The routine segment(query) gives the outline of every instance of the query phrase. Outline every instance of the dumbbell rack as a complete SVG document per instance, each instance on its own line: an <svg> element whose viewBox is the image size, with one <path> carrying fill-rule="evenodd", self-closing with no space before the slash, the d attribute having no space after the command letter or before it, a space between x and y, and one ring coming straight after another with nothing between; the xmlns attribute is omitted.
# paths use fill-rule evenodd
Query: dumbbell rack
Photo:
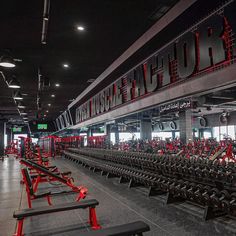
<svg viewBox="0 0 236 236"><path fill-rule="evenodd" d="M135 152L126 152L107 150L85 148L79 149L70 148L64 152L65 156L69 159L88 167L94 171L100 171L103 176L105 173L108 178L115 176L120 178L118 182L129 182L129 188L140 184L149 188L148 195L160 194L167 193L166 204L182 201L190 201L201 205L205 208L204 219L206 220L226 214L234 215L236 199L235 195L236 189L235 184L236 182L235 163L222 163L205 159L187 159L182 157L170 156L160 156L152 154L139 153Z"/></svg>

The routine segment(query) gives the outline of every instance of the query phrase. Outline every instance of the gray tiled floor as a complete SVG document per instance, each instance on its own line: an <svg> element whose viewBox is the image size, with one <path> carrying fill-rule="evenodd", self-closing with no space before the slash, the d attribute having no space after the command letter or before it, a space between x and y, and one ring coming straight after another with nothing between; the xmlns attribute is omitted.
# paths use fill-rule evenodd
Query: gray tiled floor
<svg viewBox="0 0 236 236"><path fill-rule="evenodd" d="M75 179L77 184L86 186L89 190L89 194L87 198L96 198L100 203L97 209L97 214L99 222L103 227L106 227L138 220L142 220L149 224L151 228L151 232L144 234L147 236L168 236L173 235L190 236L195 235L204 236L210 235L236 235L234 226L234 221L221 218L213 221L205 222L202 219L202 211L197 208L189 205L185 203L177 205L165 205L165 196L148 198L143 193L143 188L136 188L128 189L127 184L118 184L118 178L108 179L73 163L63 159L59 158L54 162L61 170L71 170ZM0 235L12 235L15 229L15 222L12 218L13 211L21 206L22 209L27 207L25 192L24 190L21 199L21 191L19 167L19 163L12 158L0 164L0 201ZM86 210L76 211L66 212L44 216L34 217L25 221L24 230L27 235L78 235L78 232L88 231L88 215ZM53 197L53 203L55 204L67 201L73 201L75 198L75 194ZM33 201L33 207L39 207L47 204L44 199ZM54 190L57 186L41 184L39 191L44 191L50 188Z"/></svg>
<svg viewBox="0 0 236 236"><path fill-rule="evenodd" d="M12 235L15 231L16 222L13 218L12 216L14 211L15 210L20 208L22 187L20 184L20 166L18 161L16 161L14 157L9 157L11 158L7 158L3 161L4 162L0 161L0 234L1 236L5 236Z"/></svg>

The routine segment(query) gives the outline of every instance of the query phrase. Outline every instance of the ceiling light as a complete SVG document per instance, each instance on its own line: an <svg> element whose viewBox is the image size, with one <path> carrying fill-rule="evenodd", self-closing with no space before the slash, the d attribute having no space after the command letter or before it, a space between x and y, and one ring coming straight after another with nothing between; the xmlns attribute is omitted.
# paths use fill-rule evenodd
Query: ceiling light
<svg viewBox="0 0 236 236"><path fill-rule="evenodd" d="M26 107L22 102L20 102L17 104L18 108L22 108L22 109Z"/></svg>
<svg viewBox="0 0 236 236"><path fill-rule="evenodd" d="M20 88L20 85L18 81L14 75L9 81L8 83L8 87L11 88L16 88L14 89L19 88Z"/></svg>
<svg viewBox="0 0 236 236"><path fill-rule="evenodd" d="M69 64L63 64L64 69L65 68L69 68Z"/></svg>
<svg viewBox="0 0 236 236"><path fill-rule="evenodd" d="M12 68L16 66L14 61L12 57L8 55L3 55L0 59L0 66L10 68Z"/></svg>
<svg viewBox="0 0 236 236"><path fill-rule="evenodd" d="M50 110L46 110L47 114L49 111Z"/></svg>
<svg viewBox="0 0 236 236"><path fill-rule="evenodd" d="M54 93L53 95L52 93L51 97L55 97Z"/></svg>
<svg viewBox="0 0 236 236"><path fill-rule="evenodd" d="M48 106L51 106L51 104L48 104Z"/></svg>
<svg viewBox="0 0 236 236"><path fill-rule="evenodd" d="M84 31L84 27L83 26L79 26L78 25L77 30L82 31Z"/></svg>
<svg viewBox="0 0 236 236"><path fill-rule="evenodd" d="M17 100L22 100L23 98L20 92L21 91L16 91L13 96L14 99Z"/></svg>
<svg viewBox="0 0 236 236"><path fill-rule="evenodd" d="M56 83L55 86L58 87L61 85L58 83Z"/></svg>

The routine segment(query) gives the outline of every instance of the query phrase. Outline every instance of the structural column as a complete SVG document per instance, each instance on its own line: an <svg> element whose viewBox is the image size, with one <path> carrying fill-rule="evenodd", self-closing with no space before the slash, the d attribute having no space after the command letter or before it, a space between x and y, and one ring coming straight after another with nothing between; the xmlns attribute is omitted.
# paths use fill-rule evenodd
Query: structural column
<svg viewBox="0 0 236 236"><path fill-rule="evenodd" d="M90 126L87 131L87 138L92 136L92 128Z"/></svg>
<svg viewBox="0 0 236 236"><path fill-rule="evenodd" d="M114 130L115 136L115 144L118 144L119 142L119 130L117 125Z"/></svg>
<svg viewBox="0 0 236 236"><path fill-rule="evenodd" d="M193 140L192 122L192 111L190 110L185 110L187 111L180 112L179 115L180 123L179 121L180 131L180 140L184 143L188 143L188 142Z"/></svg>
<svg viewBox="0 0 236 236"><path fill-rule="evenodd" d="M111 125L109 124L105 124L104 127L104 133L107 137L107 141L110 145L111 137Z"/></svg>
<svg viewBox="0 0 236 236"><path fill-rule="evenodd" d="M4 155L4 139L6 131L6 123L4 121L0 121L0 157Z"/></svg>
<svg viewBox="0 0 236 236"><path fill-rule="evenodd" d="M152 123L151 118L144 118L146 119L142 119L140 122L140 138L143 140L151 140L152 138Z"/></svg>

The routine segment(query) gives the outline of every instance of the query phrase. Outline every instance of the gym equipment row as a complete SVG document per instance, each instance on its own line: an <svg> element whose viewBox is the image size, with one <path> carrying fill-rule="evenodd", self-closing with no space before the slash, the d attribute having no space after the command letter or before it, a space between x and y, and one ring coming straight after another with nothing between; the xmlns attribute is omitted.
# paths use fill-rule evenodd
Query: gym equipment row
<svg viewBox="0 0 236 236"><path fill-rule="evenodd" d="M156 156L149 154L122 152L116 151L82 148L83 149L67 149L64 153L65 157L77 163L88 167L94 171L100 171L108 177L119 177L121 182L129 182L129 188L140 184L149 188L148 195L161 194L167 193L167 203L171 203L181 201L188 201L197 203L205 208L204 219L210 219L224 214L235 215L236 206L235 171L235 162L221 162L216 159L213 161L206 159L188 159L180 157L176 158L172 157Z"/></svg>

